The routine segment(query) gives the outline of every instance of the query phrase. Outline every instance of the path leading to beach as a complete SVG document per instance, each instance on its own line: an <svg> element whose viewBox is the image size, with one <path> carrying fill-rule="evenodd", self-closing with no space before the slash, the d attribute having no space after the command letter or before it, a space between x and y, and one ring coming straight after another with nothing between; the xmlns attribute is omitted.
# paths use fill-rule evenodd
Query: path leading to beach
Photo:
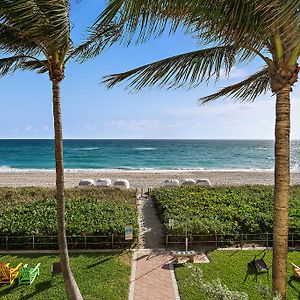
<svg viewBox="0 0 300 300"><path fill-rule="evenodd" d="M175 277L172 264L173 258L169 253L161 249L164 245L164 233L163 226L157 214L153 200L145 195L143 195L138 198L138 210L140 230L140 240L139 249L133 253L133 257L131 281L129 300L180 300Z"/></svg>
<svg viewBox="0 0 300 300"><path fill-rule="evenodd" d="M138 210L140 229L140 243L139 248L146 249L158 249L164 247L164 242L165 236L163 226L158 216L153 199L144 195L141 195L138 200Z"/></svg>

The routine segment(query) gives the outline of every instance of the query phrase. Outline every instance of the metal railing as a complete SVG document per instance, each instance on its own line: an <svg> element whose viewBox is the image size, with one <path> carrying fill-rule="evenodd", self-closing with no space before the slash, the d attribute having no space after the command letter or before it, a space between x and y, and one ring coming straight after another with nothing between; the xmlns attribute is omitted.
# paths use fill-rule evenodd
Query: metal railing
<svg viewBox="0 0 300 300"><path fill-rule="evenodd" d="M90 236L86 235L80 236L67 236L68 249L119 249L130 248L135 241L135 237L131 240L125 240L124 235L118 235L110 234L112 235ZM58 236L41 236L33 235L31 236L0 236L0 250L58 250Z"/></svg>
<svg viewBox="0 0 300 300"><path fill-rule="evenodd" d="M254 246L272 247L273 237L273 233L259 233L255 234L218 234L196 235L191 234L183 235L176 235L166 234L166 247L179 246L187 245L186 244L187 241L189 247L197 246L210 247L217 248L230 246L235 247L237 246L242 248L244 245L256 247ZM288 246L292 248L300 247L300 233L288 233Z"/></svg>

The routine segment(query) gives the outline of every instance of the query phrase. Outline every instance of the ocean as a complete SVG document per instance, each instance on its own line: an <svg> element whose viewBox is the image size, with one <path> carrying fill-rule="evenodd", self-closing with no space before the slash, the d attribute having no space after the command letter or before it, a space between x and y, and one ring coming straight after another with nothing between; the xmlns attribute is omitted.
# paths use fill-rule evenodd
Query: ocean
<svg viewBox="0 0 300 300"><path fill-rule="evenodd" d="M71 171L93 171L101 169L144 170L177 170L181 169L194 170L272 170L274 166L274 142L270 140L77 140L66 139L64 143L64 158L65 168ZM0 172L14 172L32 170L53 170L55 165L54 158L54 144L53 140L38 139L10 140L0 140ZM300 140L291 142L291 171L300 171Z"/></svg>

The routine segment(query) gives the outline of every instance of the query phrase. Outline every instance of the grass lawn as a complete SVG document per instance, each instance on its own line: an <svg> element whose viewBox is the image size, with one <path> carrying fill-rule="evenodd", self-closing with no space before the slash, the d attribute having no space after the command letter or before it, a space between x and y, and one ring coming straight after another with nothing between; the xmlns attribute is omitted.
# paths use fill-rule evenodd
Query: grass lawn
<svg viewBox="0 0 300 300"><path fill-rule="evenodd" d="M249 274L247 278L247 263L253 259L255 254L261 254L261 251L254 251L239 250L235 251L214 251L209 253L210 263L206 264L198 264L193 266L199 266L203 271L204 279L210 282L215 279L220 278L223 285L225 284L230 290L237 291L242 291L248 294L250 300L266 299L266 297L259 292L259 288L264 285L271 287L272 269L269 270L269 279L266 273L258 275L256 283L256 276L253 274ZM196 286L192 284L191 280L187 280L192 272L190 268L179 265L176 268L176 277L178 282L181 300L211 300L210 298L203 295ZM300 281L293 279L287 284L287 300L293 300L300 299ZM289 263L292 262L300 266L300 252L294 251L289 253ZM265 258L266 264L271 265L272 255L272 251L267 251ZM290 263L288 266L288 278L290 278L292 274Z"/></svg>
<svg viewBox="0 0 300 300"><path fill-rule="evenodd" d="M82 253L80 254L72 254L70 258L71 266L75 277L85 300L109 300L128 299L128 294L129 284L131 268L130 264L131 254L119 253L116 254ZM35 265L40 262L41 263L40 274L31 286L19 286L16 282L13 286L5 285L0 286L0 299L11 300L39 299L42 300L60 300L67 299L65 294L62 276L58 275L52 279L51 274L51 267L53 262L58 261L58 255L10 255L0 256L0 261L10 262L12 266L16 266L20 262L27 263L30 267Z"/></svg>

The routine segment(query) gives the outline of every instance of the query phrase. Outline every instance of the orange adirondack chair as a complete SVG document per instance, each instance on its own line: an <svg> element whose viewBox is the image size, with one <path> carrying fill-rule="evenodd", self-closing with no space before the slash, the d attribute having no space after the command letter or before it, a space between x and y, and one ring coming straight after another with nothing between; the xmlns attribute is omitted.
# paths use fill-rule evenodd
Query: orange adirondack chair
<svg viewBox="0 0 300 300"><path fill-rule="evenodd" d="M10 264L8 263L5 265L0 267L0 283L13 285L14 282L19 273L19 269L21 268L22 264L23 263L19 263L17 267L10 267Z"/></svg>
<svg viewBox="0 0 300 300"><path fill-rule="evenodd" d="M300 267L299 267L296 265L292 263L291 262L293 274L296 278L300 279Z"/></svg>

